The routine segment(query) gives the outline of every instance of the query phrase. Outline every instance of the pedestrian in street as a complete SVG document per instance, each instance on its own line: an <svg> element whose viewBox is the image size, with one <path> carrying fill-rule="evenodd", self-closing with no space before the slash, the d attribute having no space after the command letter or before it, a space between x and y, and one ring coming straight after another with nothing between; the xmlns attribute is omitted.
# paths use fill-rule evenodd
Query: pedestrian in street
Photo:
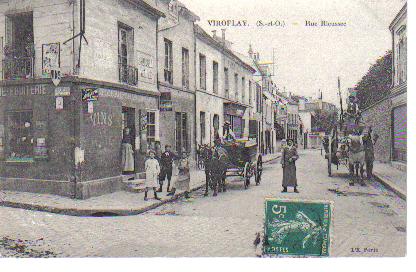
<svg viewBox="0 0 416 272"><path fill-rule="evenodd" d="M180 190L184 190L185 192L185 198L187 199L191 197L189 196L190 190L190 172L189 157L185 150L183 151L180 159L175 161L175 165L173 173L173 182L172 191L166 195L170 196L174 196L177 189Z"/></svg>
<svg viewBox="0 0 416 272"><path fill-rule="evenodd" d="M163 186L163 184L167 177L168 182L167 191L168 192L170 192L170 188L172 175L173 159L177 158L176 154L171 151L171 147L170 145L166 145L165 147L165 151L162 153L160 161L161 165L161 171L159 181L160 187L158 191L158 192L162 192Z"/></svg>
<svg viewBox="0 0 416 272"><path fill-rule="evenodd" d="M374 135L374 139L372 136L372 128L370 127L368 131L364 137L363 140L365 152L365 156L366 168L367 179L371 179L373 176L372 169L373 171L373 164L375 159L374 154L374 146L378 139L378 134Z"/></svg>
<svg viewBox="0 0 416 272"><path fill-rule="evenodd" d="M161 200L157 195L157 191L156 191L158 184L158 176L160 173L160 167L158 162L155 158L155 151L151 150L149 152L149 158L146 160L145 165L146 178L145 181L145 194L144 199L145 201L149 200L147 198L149 189L153 189L154 193L154 199L157 200Z"/></svg>
<svg viewBox="0 0 416 272"><path fill-rule="evenodd" d="M296 160L299 158L296 147L295 147L292 139L288 139L287 142L287 146L284 146L283 149L281 158L281 162L283 170L283 176L282 183L283 189L282 193L286 193L287 191L287 187L294 187L294 192L296 193L300 193L297 189L298 183L297 185L296 168Z"/></svg>
<svg viewBox="0 0 416 272"><path fill-rule="evenodd" d="M122 141L122 166L123 172L124 174L128 174L134 172L134 154L132 142L132 137L130 133L130 128L125 128L124 131Z"/></svg>

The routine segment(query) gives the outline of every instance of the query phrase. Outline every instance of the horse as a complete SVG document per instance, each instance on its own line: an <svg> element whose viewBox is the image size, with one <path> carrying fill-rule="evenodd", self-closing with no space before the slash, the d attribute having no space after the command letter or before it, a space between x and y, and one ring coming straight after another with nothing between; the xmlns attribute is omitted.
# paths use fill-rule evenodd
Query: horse
<svg viewBox="0 0 416 272"><path fill-rule="evenodd" d="M354 186L356 179L359 179L361 185L365 187L364 178L365 152L363 139L363 135L349 135L346 139L345 145L346 145L348 160L349 170L351 179L350 186Z"/></svg>

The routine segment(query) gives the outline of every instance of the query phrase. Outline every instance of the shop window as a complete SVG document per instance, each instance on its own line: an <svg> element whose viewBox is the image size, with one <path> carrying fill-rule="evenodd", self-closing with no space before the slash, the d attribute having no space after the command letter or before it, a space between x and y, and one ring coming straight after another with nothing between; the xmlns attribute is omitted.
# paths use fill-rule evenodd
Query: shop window
<svg viewBox="0 0 416 272"><path fill-rule="evenodd" d="M214 61L213 64L213 93L217 94L218 92L218 63Z"/></svg>
<svg viewBox="0 0 416 272"><path fill-rule="evenodd" d="M165 82L170 83L168 84L173 84L173 46L172 41L168 40L169 39L164 39L165 51L164 70L164 78Z"/></svg>
<svg viewBox="0 0 416 272"><path fill-rule="evenodd" d="M150 111L148 112L147 113L147 141L150 145L150 143L154 143L156 139L156 112L154 111Z"/></svg>
<svg viewBox="0 0 416 272"><path fill-rule="evenodd" d="M176 125L175 128L176 148L176 152L181 155L183 151L188 152L189 152L190 146L189 147L188 129L187 114L185 113L180 112L176 112L175 117L175 121Z"/></svg>
<svg viewBox="0 0 416 272"><path fill-rule="evenodd" d="M5 16L6 34L6 44L4 49L3 72L3 79L9 79L32 78L34 74L34 69L33 71L35 53L33 23L33 15L32 11L27 13L22 13Z"/></svg>
<svg viewBox="0 0 416 272"><path fill-rule="evenodd" d="M229 98L229 73L228 68L224 68L224 94L226 98Z"/></svg>
<svg viewBox="0 0 416 272"><path fill-rule="evenodd" d="M206 79L207 75L206 70L206 57L204 55L200 54L199 56L200 66L200 87L202 90L206 90Z"/></svg>
<svg viewBox="0 0 416 272"><path fill-rule="evenodd" d="M184 48L182 48L182 85L184 89L189 89L189 53L188 49Z"/></svg>
<svg viewBox="0 0 416 272"><path fill-rule="evenodd" d="M9 112L8 117L8 126L9 136L8 134L9 142L9 156L11 159L16 158L21 158L19 159L27 158L31 158L33 155L34 144L33 129L33 115L32 111L17 111L15 112Z"/></svg>

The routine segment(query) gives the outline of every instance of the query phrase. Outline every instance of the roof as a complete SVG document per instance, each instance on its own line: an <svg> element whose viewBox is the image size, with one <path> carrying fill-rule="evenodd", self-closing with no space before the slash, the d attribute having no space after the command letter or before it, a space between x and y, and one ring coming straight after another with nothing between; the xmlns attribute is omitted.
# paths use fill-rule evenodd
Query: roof
<svg viewBox="0 0 416 272"><path fill-rule="evenodd" d="M137 5L145 11L150 15L157 17L165 17L165 14L155 7L148 3L144 0L125 0L127 1Z"/></svg>
<svg viewBox="0 0 416 272"><path fill-rule="evenodd" d="M241 64L241 66L242 66L249 71L254 74L256 71L252 66L246 63L231 50L227 48L221 43L216 40L211 36L203 29L198 25L195 25L195 32L197 37L203 40L216 48L221 51L222 51L227 54Z"/></svg>
<svg viewBox="0 0 416 272"><path fill-rule="evenodd" d="M389 27L389 30L392 31L395 26L400 19L404 16L407 16L407 2L406 2L399 12L397 14L391 23Z"/></svg>

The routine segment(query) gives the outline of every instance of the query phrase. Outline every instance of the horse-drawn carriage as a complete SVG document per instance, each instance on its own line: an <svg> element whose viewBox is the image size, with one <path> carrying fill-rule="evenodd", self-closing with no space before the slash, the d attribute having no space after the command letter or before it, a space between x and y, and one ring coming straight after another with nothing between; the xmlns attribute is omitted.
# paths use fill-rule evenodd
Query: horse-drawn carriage
<svg viewBox="0 0 416 272"><path fill-rule="evenodd" d="M254 177L256 186L260 184L262 172L262 157L257 150L257 144L249 141L238 140L215 145L214 147L206 146L201 147L200 153L203 160L206 177L206 190L205 195L208 195L208 187L214 191L214 195L221 191L226 192L226 186L225 182L227 177L241 177L244 182L244 188L247 189L249 187L251 178Z"/></svg>
<svg viewBox="0 0 416 272"><path fill-rule="evenodd" d="M326 135L323 141L323 145L325 150L325 158L327 161L328 175L332 176L333 173L332 166L335 165L337 169L342 165L346 166L352 179L349 185L354 185L355 178L358 178L360 172L360 181L363 186L364 184L363 177L366 154L366 146L368 141L372 141L369 135L370 131L366 131L367 127L361 122L360 118L346 115L341 119L342 121L333 129L329 135Z"/></svg>

